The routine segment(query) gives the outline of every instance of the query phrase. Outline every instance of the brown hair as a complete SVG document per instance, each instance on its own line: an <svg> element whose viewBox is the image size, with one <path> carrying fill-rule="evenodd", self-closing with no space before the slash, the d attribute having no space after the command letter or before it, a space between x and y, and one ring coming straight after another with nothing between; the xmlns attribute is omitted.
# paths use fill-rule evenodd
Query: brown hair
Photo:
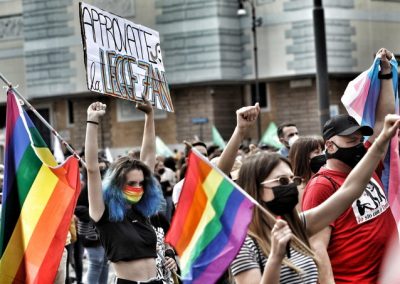
<svg viewBox="0 0 400 284"><path fill-rule="evenodd" d="M255 199L261 204L263 204L262 195L262 187L261 183L267 178L274 168L282 162L286 163L290 168L290 164L289 160L276 153L261 153L256 155L251 156L244 161L239 173L238 184ZM263 253L267 256L271 253L271 231L274 225L275 221L270 218L256 206L254 206L252 220L249 226L249 235L255 239L260 246ZM292 247L297 250L311 257L315 260L314 256L311 251L308 239L304 227L299 218L297 210L293 209L293 211L288 214L284 214L283 218L288 224L294 235L306 244L306 248L298 242L292 241ZM282 262L289 267L298 273L302 271L292 263L289 259L285 257Z"/></svg>
<svg viewBox="0 0 400 284"><path fill-rule="evenodd" d="M312 176L312 172L310 166L310 159L309 157L310 153L319 148L322 150L324 149L324 141L322 137L316 136L310 136L306 137L301 137L294 142L290 149L289 154L289 159L292 165L292 168L294 175L302 177L306 184Z"/></svg>
<svg viewBox="0 0 400 284"><path fill-rule="evenodd" d="M133 155L126 155L128 156L121 157L114 162L110 165L109 169L112 174L113 184L119 188L122 189L126 181L126 174L132 170L139 170L143 172L144 179L143 183L143 187L146 188L151 182L153 176L152 172L146 164L139 160L135 159Z"/></svg>

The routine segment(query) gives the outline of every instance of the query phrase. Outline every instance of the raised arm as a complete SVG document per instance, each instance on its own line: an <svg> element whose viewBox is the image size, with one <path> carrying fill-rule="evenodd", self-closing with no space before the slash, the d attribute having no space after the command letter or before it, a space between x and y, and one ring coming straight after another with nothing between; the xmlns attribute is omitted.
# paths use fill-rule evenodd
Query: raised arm
<svg viewBox="0 0 400 284"><path fill-rule="evenodd" d="M260 110L259 104L257 103L253 106L249 106L240 108L236 111L237 123L236 127L227 145L223 151L217 165L225 174L229 174L234 164L237 153L241 143L245 136L257 120Z"/></svg>
<svg viewBox="0 0 400 284"><path fill-rule="evenodd" d="M94 221L98 221L101 217L104 211L105 207L102 192L101 178L98 160L98 132L99 120L105 113L106 105L99 102L95 102L88 107L87 114L87 123L85 143L85 156L87 168L87 180L89 204L89 214Z"/></svg>
<svg viewBox="0 0 400 284"><path fill-rule="evenodd" d="M400 116L398 115L390 114L385 117L383 130L362 159L350 173L341 187L331 196L327 200L316 207L304 212L307 223L307 232L309 236L313 235L328 225L345 211L363 192L379 162L383 157L386 152L390 139L396 134L400 124Z"/></svg>
<svg viewBox="0 0 400 284"><path fill-rule="evenodd" d="M377 104L375 116L374 134L368 139L372 144L376 138L382 130L386 114L395 113L395 99L393 89L393 84L392 79L381 79L380 82L381 83L380 92ZM394 55L389 51L382 47L377 53L381 58L380 66L382 75L391 74L392 71L390 61Z"/></svg>
<svg viewBox="0 0 400 284"><path fill-rule="evenodd" d="M145 119L144 130L141 148L140 155L140 160L146 164L153 172L156 162L156 151L155 136L154 113L153 108L150 102L146 100L143 104L141 103L137 103L136 108L144 112L145 114Z"/></svg>

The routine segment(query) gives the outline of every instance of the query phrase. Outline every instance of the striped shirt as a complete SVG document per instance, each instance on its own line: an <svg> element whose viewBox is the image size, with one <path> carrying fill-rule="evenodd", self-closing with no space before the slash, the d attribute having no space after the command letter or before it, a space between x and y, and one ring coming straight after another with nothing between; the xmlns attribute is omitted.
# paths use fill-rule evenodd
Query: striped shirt
<svg viewBox="0 0 400 284"><path fill-rule="evenodd" d="M282 264L280 274L280 283L290 284L291 283L305 283L309 284L318 282L318 272L317 267L313 259L291 248L291 256L290 260L293 264L304 272L300 275L290 268ZM257 243L250 237L247 236L237 256L231 264L231 269L233 276L245 271L252 269L259 269L263 271L267 261L267 257L262 252Z"/></svg>

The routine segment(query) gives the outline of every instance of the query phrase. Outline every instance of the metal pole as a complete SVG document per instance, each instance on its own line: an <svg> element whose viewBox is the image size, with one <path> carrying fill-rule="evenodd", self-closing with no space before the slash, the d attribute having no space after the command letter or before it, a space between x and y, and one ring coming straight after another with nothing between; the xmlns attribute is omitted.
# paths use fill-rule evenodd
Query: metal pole
<svg viewBox="0 0 400 284"><path fill-rule="evenodd" d="M10 89L17 95L19 99L21 99L24 103L41 121L51 132L52 134L56 136L65 147L81 162L84 167L86 167L86 163L85 163L74 149L67 143L51 125L39 114L36 110L17 90L13 88L11 83L5 78L1 72L0 73L0 79L2 79L4 83L6 83L9 88Z"/></svg>
<svg viewBox="0 0 400 284"><path fill-rule="evenodd" d="M258 66L258 56L257 35L256 30L257 24L256 13L255 8L254 1L248 1L251 3L252 17L252 22L253 44L254 60L255 80L255 98L256 102L260 103L259 81ZM257 130L258 142L259 140L260 142L262 133L261 132L261 112L258 116L257 121Z"/></svg>
<svg viewBox="0 0 400 284"><path fill-rule="evenodd" d="M314 0L313 18L314 22L315 49L316 59L316 80L319 108L320 126L322 131L324 123L330 118L329 105L329 89L328 84L329 82L327 66L326 38L325 34L325 30L324 11L322 5L322 0Z"/></svg>

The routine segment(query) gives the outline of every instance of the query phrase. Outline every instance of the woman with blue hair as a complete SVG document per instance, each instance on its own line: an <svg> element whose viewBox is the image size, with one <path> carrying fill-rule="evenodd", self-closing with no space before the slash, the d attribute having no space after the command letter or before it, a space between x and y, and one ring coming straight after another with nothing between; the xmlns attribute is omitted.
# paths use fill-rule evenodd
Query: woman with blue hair
<svg viewBox="0 0 400 284"><path fill-rule="evenodd" d="M94 222L99 233L101 242L117 276L117 283L163 283L156 278L156 260L157 254L156 247L157 237L149 217L157 212L161 204L162 194L158 183L153 175L154 166L156 162L155 147L154 113L151 104L147 102L137 105L137 108L145 113L145 121L140 160L135 159L131 156L121 157L110 166L102 182L97 159L98 148L97 133L100 117L104 116L106 108L105 104L97 102L90 105L87 111L87 125L85 147L85 156L87 165L89 206L89 213ZM174 266L172 259L165 264L168 268Z"/></svg>

